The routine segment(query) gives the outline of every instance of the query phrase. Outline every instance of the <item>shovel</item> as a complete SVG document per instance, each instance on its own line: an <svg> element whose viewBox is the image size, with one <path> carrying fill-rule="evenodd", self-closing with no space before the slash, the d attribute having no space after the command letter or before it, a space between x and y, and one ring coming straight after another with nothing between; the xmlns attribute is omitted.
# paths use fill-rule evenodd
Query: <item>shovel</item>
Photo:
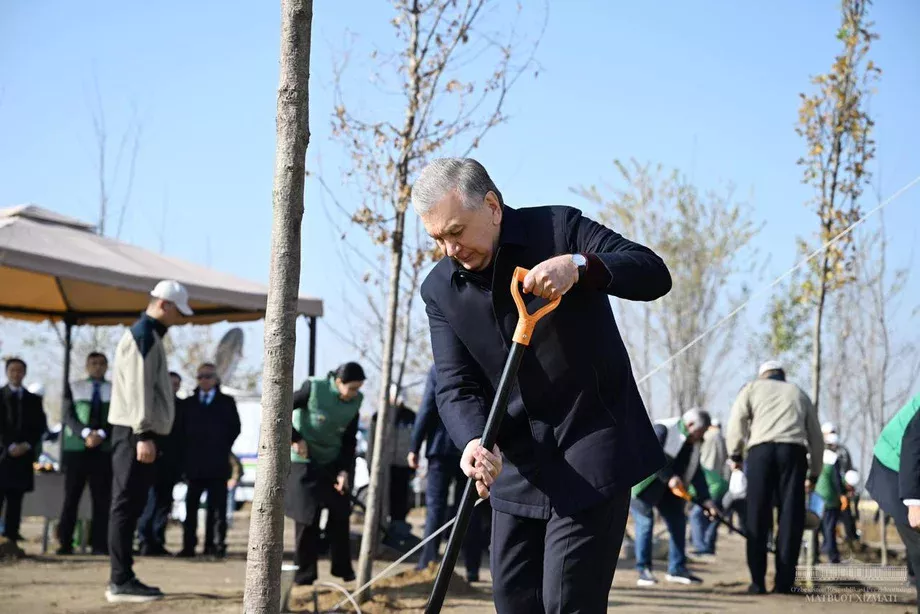
<svg viewBox="0 0 920 614"><path fill-rule="evenodd" d="M707 512L708 517L717 521L727 527L729 531L737 534L747 540L748 536L742 531L736 527L727 519L719 513L711 514ZM693 498L685 488L678 487L670 490L677 497L703 508L702 503ZM768 552L775 554L775 548L768 545L767 548Z"/></svg>
<svg viewBox="0 0 920 614"><path fill-rule="evenodd" d="M519 320L513 336L513 342L489 413L481 440L481 445L488 450L492 450L495 443L501 422L506 412L509 396L526 347L530 344L536 323L558 306L561 298L551 301L532 314L528 313L519 288L529 271L518 266L514 272L511 284L511 293L518 310ZM470 519L473 508L478 497L473 478L468 478L462 495L457 514L435 582L425 610L425 614L435 614L440 612Z"/></svg>

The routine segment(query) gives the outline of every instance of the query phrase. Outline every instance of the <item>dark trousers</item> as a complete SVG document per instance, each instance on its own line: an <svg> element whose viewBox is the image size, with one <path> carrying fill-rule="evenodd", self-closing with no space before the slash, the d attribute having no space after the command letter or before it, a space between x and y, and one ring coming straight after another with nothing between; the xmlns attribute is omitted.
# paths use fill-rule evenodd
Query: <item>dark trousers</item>
<svg viewBox="0 0 920 614"><path fill-rule="evenodd" d="M5 508L5 526L3 536L12 541L19 541L19 532L21 521L22 505L23 497L25 493L21 490L0 489L0 512Z"/></svg>
<svg viewBox="0 0 920 614"><path fill-rule="evenodd" d="M836 528L840 519L841 511L838 507L834 509L825 509L822 516L821 524L822 542L821 551L827 556L830 563L840 563L840 555L836 539Z"/></svg>
<svg viewBox="0 0 920 614"><path fill-rule="evenodd" d="M112 457L110 452L99 450L88 450L84 452L65 453L65 488L63 505L58 530L58 540L63 549L72 549L73 536L78 514L80 500L88 483L92 504L92 517L90 537L91 546L94 553L108 553L108 540L109 512L111 504L112 472Z"/></svg>
<svg viewBox="0 0 920 614"><path fill-rule="evenodd" d="M775 592L787 592L791 590L795 580L795 569L801 547L805 517L805 494L804 483L807 471L806 450L802 445L782 443L765 443L756 445L749 450L746 466L747 480L747 560L753 584L764 589L767 563L767 539L773 527L773 503L778 507L778 529L775 534L776 552L776 573Z"/></svg>
<svg viewBox="0 0 920 614"><path fill-rule="evenodd" d="M197 541L198 510L202 493L207 492L206 525L205 529L204 552L210 554L221 553L225 551L227 526L226 514L227 502L227 488L226 479L187 479L188 488L186 496L186 516L184 526L183 551L194 551Z"/></svg>
<svg viewBox="0 0 920 614"><path fill-rule="evenodd" d="M409 495L410 487L410 482L413 476L414 470L408 467L396 466L390 466L390 485L389 483L390 494L389 509L391 521L399 521L404 522L410 509Z"/></svg>
<svg viewBox="0 0 920 614"><path fill-rule="evenodd" d="M920 533L909 526L896 523L895 526L907 550L908 568L915 570L920 569ZM920 595L920 581L914 576L915 587ZM918 613L920 613L920 601L918 601Z"/></svg>
<svg viewBox="0 0 920 614"><path fill-rule="evenodd" d="M145 505L149 489L154 482L155 474L155 464L142 464L136 460L136 438L129 427L114 426L112 430L112 502L110 511L109 534L109 547L111 563L111 583L122 584L134 577L133 568L133 538L138 519Z"/></svg>
<svg viewBox="0 0 920 614"><path fill-rule="evenodd" d="M426 511L425 534L426 539L457 513L460 498L467 479L460 468L460 457L429 457L426 481ZM485 537L483 533L484 515L489 512L488 500L474 508L463 544L463 551L467 575L473 577L477 577L480 569ZM439 549L442 537L450 534L449 530L438 535L422 547L417 568L422 569L432 562L439 560ZM451 482L455 485L455 500L449 509L447 503Z"/></svg>
<svg viewBox="0 0 920 614"><path fill-rule="evenodd" d="M155 482L148 492L147 502L138 523L138 539L141 550L160 550L165 549L165 534L173 502L173 490L175 485L179 480L177 471L171 467L163 466L158 464Z"/></svg>
<svg viewBox="0 0 920 614"><path fill-rule="evenodd" d="M549 520L525 518L493 511L491 562L496 610L499 614L538 613L562 613L599 614L607 612L608 598L618 559L629 508L630 492L625 488L610 500L565 517L553 513Z"/></svg>
<svg viewBox="0 0 920 614"><path fill-rule="evenodd" d="M309 524L295 522L295 542L294 561L298 568L295 574L295 583L300 585L313 583L317 578L317 557L320 528L321 506L329 510L325 533L328 541L332 575L341 578L350 577L354 574L351 563L350 537L349 530L350 502L347 496L337 493L329 484L321 493L322 501L317 507L313 522Z"/></svg>

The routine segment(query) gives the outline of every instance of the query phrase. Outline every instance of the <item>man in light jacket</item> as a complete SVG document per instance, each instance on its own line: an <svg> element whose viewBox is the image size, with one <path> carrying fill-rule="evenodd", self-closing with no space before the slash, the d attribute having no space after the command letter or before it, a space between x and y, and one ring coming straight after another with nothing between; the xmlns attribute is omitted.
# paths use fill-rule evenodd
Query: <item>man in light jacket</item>
<svg viewBox="0 0 920 614"><path fill-rule="evenodd" d="M772 528L774 502L778 508L778 530L776 534L776 576L774 593L791 593L793 587L805 521L805 494L817 481L822 471L824 443L816 409L806 394L798 386L785 381L785 371L778 361L766 361L759 369L757 379L742 388L732 408L727 433L727 447L733 470L740 469L746 455L747 497L747 559L752 581L748 592L764 595L767 560L767 538Z"/></svg>
<svg viewBox="0 0 920 614"><path fill-rule="evenodd" d="M151 299L145 312L135 324L125 332L115 351L109 421L112 425L112 501L109 530L109 544L111 559L111 579L105 595L109 602L146 602L161 599L164 595L158 588L144 585L134 576L132 550L133 535L155 476L154 462L158 456L157 439L170 434L175 414L174 399L165 350L162 341L170 326L179 322L182 316L192 315L187 290L176 281L167 280L159 282L151 293Z"/></svg>

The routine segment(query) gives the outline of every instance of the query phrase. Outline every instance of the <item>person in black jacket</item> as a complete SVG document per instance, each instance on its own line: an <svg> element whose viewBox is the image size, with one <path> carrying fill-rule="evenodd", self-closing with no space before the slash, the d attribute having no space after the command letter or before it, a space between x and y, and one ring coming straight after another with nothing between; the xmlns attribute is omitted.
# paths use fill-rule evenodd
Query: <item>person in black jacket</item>
<svg viewBox="0 0 920 614"><path fill-rule="evenodd" d="M407 458L409 466L415 470L418 466L418 458L423 441L426 446L427 469L425 502L426 506L425 538L429 537L450 518L456 515L460 497L467 480L460 467L460 452L451 440L438 414L435 395L436 385L436 369L433 364L428 374L422 400L412 433L411 448ZM478 581L483 549L483 514L487 512L487 502L474 508L463 546L467 581L472 582ZM423 569L438 559L442 533L429 540L422 548L416 569ZM454 503L450 510L446 506L451 483L454 484Z"/></svg>
<svg viewBox="0 0 920 614"><path fill-rule="evenodd" d="M657 300L671 289L668 267L654 252L585 217L577 208L556 206L514 209L506 205L484 167L474 160L447 158L432 161L421 173L412 190L412 202L427 231L447 257L438 262L422 284L421 295L426 306L437 375L437 406L451 438L460 450L464 474L475 479L479 496L492 498L492 564L495 606L499 613L556 611L605 612L628 513L630 487L666 464L636 384L627 352L614 319L609 296L641 301ZM559 307L537 324L523 357L495 448L487 451L480 443L488 412L506 362L519 317L510 289L515 267L530 269L522 285L525 302L533 312L539 299L562 298Z"/></svg>
<svg viewBox="0 0 920 614"><path fill-rule="evenodd" d="M175 414L173 425L169 435L161 438L159 454L156 461L156 474L154 485L150 488L145 508L138 522L138 535L139 551L142 556L169 556L170 553L166 547L166 529L174 501L173 490L176 484L181 481L183 468L182 453L185 444L184 437L183 407L184 401L178 397L182 379L178 373L170 371L169 375L174 396Z"/></svg>
<svg viewBox="0 0 920 614"><path fill-rule="evenodd" d="M19 533L23 496L34 489L34 478L33 463L38 457L40 441L47 428L47 424L41 398L26 390L22 383L27 371L26 363L17 357L6 360L7 385L0 388L0 512L5 508L5 520L4 537L13 542L23 540Z"/></svg>
<svg viewBox="0 0 920 614"><path fill-rule="evenodd" d="M183 544L179 557L194 557L197 540L197 515L201 494L207 491L207 509L204 554L214 556L226 555L227 505L227 481L230 476L230 466L228 460L234 442L241 432L241 424L234 399L220 391L215 364L205 363L200 366L197 373L198 386L194 392L184 403L184 471L188 487L186 498L186 513Z"/></svg>
<svg viewBox="0 0 920 614"><path fill-rule="evenodd" d="M91 541L93 555L108 555L108 523L111 500L112 468L110 435L113 429L108 421L108 409L111 396L111 383L105 380L108 363L106 356L98 351L87 355L86 364L87 377L69 384L64 411L65 430L62 445L62 463L65 473L65 492L58 532L60 545L57 554L68 555L73 553L73 534L77 520L79 503L88 482L92 503Z"/></svg>

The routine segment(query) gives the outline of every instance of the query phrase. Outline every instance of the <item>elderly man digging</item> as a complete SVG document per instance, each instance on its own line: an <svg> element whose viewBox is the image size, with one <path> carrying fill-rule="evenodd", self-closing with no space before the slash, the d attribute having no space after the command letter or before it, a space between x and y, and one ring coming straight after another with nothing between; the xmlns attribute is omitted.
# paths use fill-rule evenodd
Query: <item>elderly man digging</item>
<svg viewBox="0 0 920 614"><path fill-rule="evenodd" d="M654 252L583 216L578 209L560 206L517 209L509 207L483 166L474 159L436 159L422 171L412 190L412 202L427 231L446 255L431 272L420 289L428 315L437 376L437 405L449 434L462 453L463 473L475 479L479 495L490 498L493 510L492 568L495 606L499 613L574 612L605 612L629 509L630 487L665 466L665 458L640 397L608 297L652 302L670 291L671 279L665 263ZM528 301L563 297L560 306L540 323L523 358L495 448L486 451L480 444L488 410L507 358L518 315L509 287L515 266L530 269L522 287Z"/></svg>

